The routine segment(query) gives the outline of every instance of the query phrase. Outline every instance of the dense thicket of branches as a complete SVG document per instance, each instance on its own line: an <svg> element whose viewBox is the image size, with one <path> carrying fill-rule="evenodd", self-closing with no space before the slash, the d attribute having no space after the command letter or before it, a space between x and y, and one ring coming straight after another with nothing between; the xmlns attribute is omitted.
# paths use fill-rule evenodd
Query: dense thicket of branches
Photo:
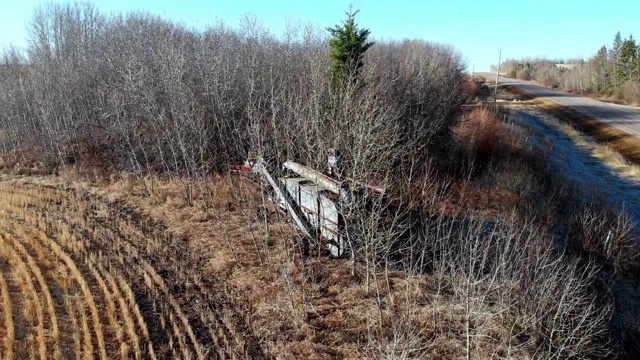
<svg viewBox="0 0 640 360"><path fill-rule="evenodd" d="M503 64L502 69L513 77L528 80L532 79L542 82L544 85L568 91L605 96L614 96L625 100L630 103L640 102L640 44L637 44L632 35L624 40L618 31L609 49L603 45L593 56L586 60L581 59L572 60L529 59L517 60L509 59Z"/></svg>
<svg viewBox="0 0 640 360"><path fill-rule="evenodd" d="M330 90L331 62L326 31L306 24L289 23L283 36L273 36L254 17L246 16L236 30L217 22L200 30L194 30L147 13L104 15L89 3L67 5L51 4L36 10L29 27L29 43L25 54L17 49L5 49L0 69L0 126L2 148L36 154L53 166L92 160L140 175L154 170L194 178L214 170L225 163L240 162L250 156L262 156L275 163L290 158L313 165L326 162L326 150L331 147L343 148L357 169L369 166L371 156L382 156L390 162L375 161L387 168L404 160L416 163L426 155L425 149L434 149L446 143L451 123L457 118L461 94L462 65L459 54L447 47L422 41L380 42L368 52L358 86L333 96Z"/></svg>

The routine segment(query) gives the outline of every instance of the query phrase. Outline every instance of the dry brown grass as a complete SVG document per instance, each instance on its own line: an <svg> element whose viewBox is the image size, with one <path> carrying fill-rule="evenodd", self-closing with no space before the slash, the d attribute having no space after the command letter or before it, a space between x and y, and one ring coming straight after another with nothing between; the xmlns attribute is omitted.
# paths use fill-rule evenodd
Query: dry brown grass
<svg viewBox="0 0 640 360"><path fill-rule="evenodd" d="M472 341L473 347L501 357L517 357L526 354L526 348L510 347L508 343L488 341L486 335L510 333L498 319L482 317L484 309L462 317L458 311L449 311L456 298L441 294L436 287L416 284L436 284L436 280L425 277L406 278L402 273L391 276L387 282L383 273L377 287L383 301L376 299L374 287L367 287L351 276L352 264L345 260L289 258L296 250L298 239L291 237L290 227L273 212L267 224L259 222L259 217L249 210L260 204L258 196L244 180L216 179L212 186L223 190L237 188L227 199L208 209L197 202L195 209L173 199L181 190L168 183L158 183L162 198L137 198L138 208L164 220L194 242L188 246L206 260L198 273L210 279L232 304L222 312L224 321L230 329L237 323L234 317L248 318L248 329L262 340L265 351L273 356L297 358L348 358L431 355L437 358L464 357L468 341L455 335L465 331L470 321L479 324ZM212 215L204 224L199 220L207 210ZM121 191L130 192L120 184L113 185ZM112 188L102 190L116 196ZM215 341L217 347L225 348L221 341ZM160 282L148 277L149 284ZM358 274L365 271L358 265ZM434 314L432 308L440 309ZM182 338L176 335L175 342Z"/></svg>
<svg viewBox="0 0 640 360"><path fill-rule="evenodd" d="M62 260L70 271L73 278L79 284L83 297L84 304L82 306L86 305L90 314L95 336L98 346L97 350L100 358L103 359L107 359L106 348L102 326L102 321L100 320L99 311L94 296L91 291L85 277L71 258L55 241L48 241L45 245L58 257Z"/></svg>
<svg viewBox="0 0 640 360"><path fill-rule="evenodd" d="M469 154L484 159L488 159L497 151L501 150L502 143L509 134L503 124L498 118L500 116L494 109L483 106L476 106L472 110L465 112L459 124L454 130L458 140L461 144L461 148Z"/></svg>
<svg viewBox="0 0 640 360"><path fill-rule="evenodd" d="M0 182L0 190L6 195L0 206L6 212L5 223L23 232L21 236L34 235L30 250L50 287L65 290L69 295L56 307L58 317L71 329L61 332L61 341L69 353L64 357L207 358L454 358L469 357L521 358L530 354L530 344L514 336L514 315L495 307L496 299L484 294L496 290L485 284L474 287L474 295L466 291L472 279L441 271L425 275L379 270L369 283L370 271L348 260L302 256L300 235L293 231L286 218L263 198L256 184L245 179L213 176L204 183L195 183L193 207L186 204L180 183L156 177L148 194L141 184L124 175L105 185L76 180L71 188L60 179L26 178ZM497 152L494 141L510 143L495 116L478 107L475 116L459 129L463 137L487 155ZM464 196L473 197L474 190L467 189Z"/></svg>
<svg viewBox="0 0 640 360"><path fill-rule="evenodd" d="M60 357L61 351L59 346L60 336L57 317L53 299L47 283L41 271L42 266L37 263L23 244L16 240L9 234L5 239L8 244L12 245L26 262L30 270L34 276L38 284L40 291L43 295L46 305L46 310L50 324L50 328L47 331L47 343L52 343L54 357ZM33 237L25 234L19 234L17 235L25 241L30 242Z"/></svg>
<svg viewBox="0 0 640 360"><path fill-rule="evenodd" d="M142 351L140 347L140 342L138 334L136 332L136 322L132 315L121 291L112 275L99 265L100 268L100 272L103 273L108 285L108 290L116 303L117 303L117 309L114 305L113 314L120 314L122 318L122 323L127 336L134 352L135 359L138 360L142 358ZM128 344L126 348L129 348Z"/></svg>
<svg viewBox="0 0 640 360"><path fill-rule="evenodd" d="M199 254L193 259L206 259L198 275L214 280L216 287L210 291L226 294L217 306L224 306L221 317L227 328L237 328L239 317L252 320L245 326L268 344L269 353L305 357L332 354L346 356L350 353L362 355L358 343L367 339L367 326L377 327L377 320L371 321L371 315L378 313L377 303L350 278L351 265L344 261L325 261L308 264L297 262L287 264L287 255L296 245L292 240L290 227L282 220L267 224L261 223L254 210L262 202L253 185L241 179L228 179L217 177L211 180L210 190L216 197L206 206L200 201L191 209L180 199L180 188L176 185L156 179L153 196L136 198L142 212L164 220L175 233L187 235L190 250ZM211 336L218 351L225 348L239 355L244 353L232 344L246 344L242 330L234 330L232 343L220 332L212 331ZM175 346L193 341L193 337L176 325L182 322L180 312L175 312L167 320ZM125 180L101 191L115 200L119 193L136 193L135 184ZM167 290L161 277L143 262L148 287L154 287L160 292ZM343 333L343 328L359 324L360 330L354 329L355 334ZM310 283L308 271L310 265L319 278ZM128 225L124 224L120 229L132 233ZM177 304L177 300L170 297L169 304ZM270 215L274 221L277 217L275 210ZM320 343L333 343L337 349ZM195 191L205 191L204 186ZM153 250L153 244L146 245Z"/></svg>
<svg viewBox="0 0 640 360"><path fill-rule="evenodd" d="M124 338L124 331L121 324L122 322L117 315L116 305L113 296L110 292L104 279L102 276L93 264L89 264L89 268L102 293L104 301L106 305L107 324L110 325L115 336L117 343L111 345L117 345L120 354L120 358L127 359L128 355L129 347Z"/></svg>
<svg viewBox="0 0 640 360"><path fill-rule="evenodd" d="M7 235L3 235L0 242L0 252L8 261L12 268L13 277L23 293L23 301L22 308L25 325L30 328L26 348L29 353L42 359L46 359L47 350L44 331L45 328L43 306L37 293L27 265L22 259L18 252L9 244L14 242L11 239L7 244Z"/></svg>
<svg viewBox="0 0 640 360"><path fill-rule="evenodd" d="M15 329L13 318L13 308L10 291L9 290L8 284L2 272L0 272L0 290L2 298L2 315L5 320L4 323L4 331L0 334L3 338L3 349L2 353L4 354L3 359L13 359L14 355Z"/></svg>
<svg viewBox="0 0 640 360"><path fill-rule="evenodd" d="M64 217L49 217L58 205L68 209L78 206L63 203L69 198L61 195L65 193L56 189L37 186L19 186L2 183L1 187L5 197L1 203L0 223L5 232L0 242L4 256L12 256L8 269L18 281L20 291L11 293L4 299L5 311L13 312L9 304L23 307L24 320L17 322L11 330L24 331L26 326L34 332L15 345L24 349L24 353L18 351L14 356L28 358L50 356L55 359L72 357L81 358L113 358L112 354L124 358L129 358L130 346L122 341L125 335L124 331L117 331L123 321L116 317L115 305L105 282L90 265L99 257L92 253L81 268L75 263L83 257L72 259L62 246L66 247L76 256L84 256L86 249L71 228L86 222L82 217L64 221ZM117 341L109 344L122 344L109 351L104 339L103 322L106 329L116 329L107 333L108 337L112 337ZM99 313L103 303L106 310L102 319ZM13 358L14 354L7 349L7 358ZM127 331L132 338L137 329ZM66 295L54 297L52 291ZM137 358L141 358L140 349L136 349ZM95 288L84 279L94 281ZM59 328L59 322L64 324L64 331ZM154 354L152 348L148 346L150 354Z"/></svg>
<svg viewBox="0 0 640 360"><path fill-rule="evenodd" d="M80 326L78 313L75 305L76 301L74 296L65 293L64 298L64 302L69 328L68 335L69 339L72 343L71 347L73 350L73 355L77 360L83 357L82 347L83 329L86 329L87 333L89 332L89 328L88 324L84 323ZM80 317L86 321L86 317ZM70 353L69 356L73 356Z"/></svg>
<svg viewBox="0 0 640 360"><path fill-rule="evenodd" d="M141 332L143 339L147 342L147 346L149 350L149 355L151 359L156 359L155 353L153 349L153 344L150 340L147 325L145 322L139 307L135 300L134 295L130 287L122 277L118 274L117 281L117 285L122 289L124 297L126 300L126 304L120 303L122 310L125 314L130 311L135 318L135 321L131 320L132 324L127 325L129 331L133 331L136 325ZM136 342L135 338L137 333L130 334L132 341ZM125 315L125 319L130 318ZM129 323L128 319L125 323Z"/></svg>

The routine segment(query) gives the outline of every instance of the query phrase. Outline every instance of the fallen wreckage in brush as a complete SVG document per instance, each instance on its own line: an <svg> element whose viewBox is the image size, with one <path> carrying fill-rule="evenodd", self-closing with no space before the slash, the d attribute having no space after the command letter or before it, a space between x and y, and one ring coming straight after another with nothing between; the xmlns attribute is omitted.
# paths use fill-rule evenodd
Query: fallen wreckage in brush
<svg viewBox="0 0 640 360"><path fill-rule="evenodd" d="M249 161L244 165L230 165L229 170L236 173L261 176L273 190L272 200L286 211L293 224L299 229L312 244L325 246L333 257L343 257L357 236L347 231L350 220L354 218L353 209L354 201L358 201L358 196L364 192L380 195L384 194L385 190L377 186L363 183L350 179L339 180L316 170L292 161L287 161L283 164L283 168L291 172L292 176L280 177L277 182L268 170L263 159L259 158L254 161ZM329 158L329 173L335 175L340 178L341 156L334 153Z"/></svg>

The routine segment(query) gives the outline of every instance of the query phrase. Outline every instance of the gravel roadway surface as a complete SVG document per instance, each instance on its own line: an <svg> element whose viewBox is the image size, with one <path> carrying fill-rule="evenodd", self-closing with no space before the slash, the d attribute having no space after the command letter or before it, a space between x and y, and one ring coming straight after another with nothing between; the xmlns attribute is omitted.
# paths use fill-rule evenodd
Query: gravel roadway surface
<svg viewBox="0 0 640 360"><path fill-rule="evenodd" d="M537 97L552 101L560 105L565 106L579 112L588 117L593 118L614 126L636 137L640 138L640 108L606 103L585 97L553 90L528 82L504 77L500 76L498 80L500 84L513 86L525 91ZM482 76L488 79L490 83L495 81L495 74L487 73L476 73L477 75Z"/></svg>

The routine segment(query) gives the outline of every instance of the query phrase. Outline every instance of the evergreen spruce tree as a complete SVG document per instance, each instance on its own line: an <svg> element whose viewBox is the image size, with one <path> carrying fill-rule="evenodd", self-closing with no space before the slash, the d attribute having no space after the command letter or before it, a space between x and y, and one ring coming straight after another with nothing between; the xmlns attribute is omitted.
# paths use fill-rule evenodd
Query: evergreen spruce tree
<svg viewBox="0 0 640 360"><path fill-rule="evenodd" d="M620 48L617 65L618 84L622 85L628 80L632 79L635 75L634 73L636 62L636 58L637 52L635 39L631 36L623 42Z"/></svg>
<svg viewBox="0 0 640 360"><path fill-rule="evenodd" d="M620 77L618 73L619 56L622 45L622 40L620 31L618 31L615 36L611 51L609 55L609 67L611 70L612 75L613 73L612 80L612 88L614 93L618 92L619 86L619 79Z"/></svg>
<svg viewBox="0 0 640 360"><path fill-rule="evenodd" d="M595 87L596 92L601 94L605 92L609 88L610 76L606 65L608 60L608 52L606 46L603 45L596 54L591 60L594 76Z"/></svg>
<svg viewBox="0 0 640 360"><path fill-rule="evenodd" d="M528 62L526 62L524 68L524 74L523 76L525 80L530 80L531 78L532 68L530 63Z"/></svg>
<svg viewBox="0 0 640 360"><path fill-rule="evenodd" d="M357 82L359 70L362 67L364 54L374 43L366 41L370 33L369 29L359 29L355 21L355 17L359 11L354 11L350 8L346 19L341 25L337 25L333 28L326 28L333 37L329 42L330 49L330 56L334 61L332 69L332 86L334 90L341 88L347 84Z"/></svg>

